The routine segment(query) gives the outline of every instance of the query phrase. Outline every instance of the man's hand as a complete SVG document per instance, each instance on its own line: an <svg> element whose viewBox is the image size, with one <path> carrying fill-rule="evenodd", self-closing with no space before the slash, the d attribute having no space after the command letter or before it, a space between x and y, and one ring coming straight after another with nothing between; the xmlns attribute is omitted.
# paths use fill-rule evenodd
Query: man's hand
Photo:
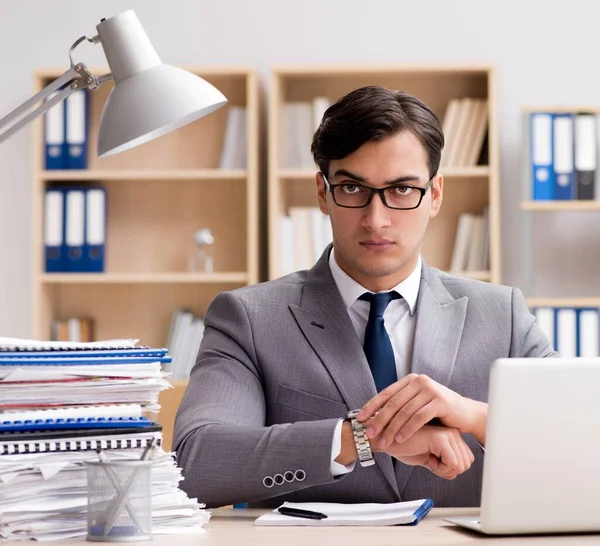
<svg viewBox="0 0 600 546"><path fill-rule="evenodd" d="M424 375L410 374L389 386L365 404L358 416L359 422L370 420L367 430L367 436L372 439L379 437L378 447L384 450L394 442L405 442L424 426L434 418L438 418L443 425L456 429L460 432L473 434L479 443L483 445L485 441L485 427L487 415L487 405L464 397Z"/></svg>
<svg viewBox="0 0 600 546"><path fill-rule="evenodd" d="M410 465L419 465L427 468L440 477L451 480L469 469L474 461L474 455L457 430L451 428L432 426L425 426L416 432L410 439L400 443L394 442L384 451L404 463Z"/></svg>

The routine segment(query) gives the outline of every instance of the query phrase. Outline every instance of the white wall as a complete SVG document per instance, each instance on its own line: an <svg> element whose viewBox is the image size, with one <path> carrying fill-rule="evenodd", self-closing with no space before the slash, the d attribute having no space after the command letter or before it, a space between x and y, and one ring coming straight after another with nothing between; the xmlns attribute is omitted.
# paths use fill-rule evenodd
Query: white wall
<svg viewBox="0 0 600 546"><path fill-rule="evenodd" d="M31 95L34 70L40 67L67 67L69 46L81 35L93 36L99 19L134 8L163 61L175 64L241 64L259 67L266 81L270 65L289 63L485 62L497 66L503 221L503 283L521 285L522 216L519 211L521 163L520 106L530 104L600 104L600 72L597 64L599 5L578 0L550 8L548 2L515 0L494 1L404 0L251 0L132 0L128 2L113 0L0 0L0 118ZM24 130L0 146L0 336L30 336L30 229L31 143L29 130ZM595 271L600 265L600 213L563 213L546 216L536 225L537 289L538 294L592 294L597 284ZM82 45L79 59L90 65L106 64L100 46ZM564 287L563 275L573 279Z"/></svg>

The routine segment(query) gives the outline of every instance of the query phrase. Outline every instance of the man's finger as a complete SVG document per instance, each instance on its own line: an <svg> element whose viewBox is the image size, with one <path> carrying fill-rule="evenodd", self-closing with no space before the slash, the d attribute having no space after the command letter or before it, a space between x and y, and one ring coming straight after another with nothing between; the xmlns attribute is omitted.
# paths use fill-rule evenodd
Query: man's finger
<svg viewBox="0 0 600 546"><path fill-rule="evenodd" d="M370 422L368 428L367 435L370 439L378 436L386 430L391 430L387 427L396 419L396 430L404 424L411 416L416 411L426 403L427 393L420 393L414 383L405 386L398 394L390 399L377 413ZM422 394L421 404L408 414L407 408L413 408L412 401ZM388 434L389 438L388 444L394 441L395 434Z"/></svg>
<svg viewBox="0 0 600 546"><path fill-rule="evenodd" d="M466 442L459 436L460 440L459 441L459 446L460 446L464 461L465 471L469 469L474 461L474 456L470 448Z"/></svg>
<svg viewBox="0 0 600 546"><path fill-rule="evenodd" d="M430 396L428 396L427 402L411 416L405 424L397 430L392 440L400 443L408 440L419 430L433 419L438 416L438 406L435 399Z"/></svg>
<svg viewBox="0 0 600 546"><path fill-rule="evenodd" d="M419 375L415 374L409 374L400 380L388 386L365 404L361 409L356 419L360 421L365 421L371 417L386 404L389 399L413 381Z"/></svg>
<svg viewBox="0 0 600 546"><path fill-rule="evenodd" d="M381 434L380 446L384 448L388 446L396 440L398 432L410 422L424 407L428 406L432 399L432 394L428 392L416 392L414 397L405 402L403 401L408 395L403 396L411 387L406 388L389 402L385 409L393 405L395 409L395 413L387 425L383 423L379 423L382 427L380 434ZM419 426L415 431L421 428Z"/></svg>

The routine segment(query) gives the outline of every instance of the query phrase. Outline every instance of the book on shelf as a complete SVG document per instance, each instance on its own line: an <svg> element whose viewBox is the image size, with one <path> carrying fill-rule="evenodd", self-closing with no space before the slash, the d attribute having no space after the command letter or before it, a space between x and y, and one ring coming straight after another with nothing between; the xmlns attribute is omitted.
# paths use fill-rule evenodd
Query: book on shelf
<svg viewBox="0 0 600 546"><path fill-rule="evenodd" d="M283 140L282 150L283 154L282 161L284 168L311 168L315 166L310 149L313 136L318 127L327 108L331 105L331 101L326 97L318 96L309 101L291 101L283 104L282 126Z"/></svg>
<svg viewBox="0 0 600 546"><path fill-rule="evenodd" d="M535 201L595 200L600 199L597 162L600 143L598 132L600 128L597 114L589 112L563 112L559 113L541 111L529 113L529 133L530 137L529 164L531 196Z"/></svg>
<svg viewBox="0 0 600 546"><path fill-rule="evenodd" d="M162 368L171 361L167 349L139 346L137 339L107 340L92 343L61 342L0 338L0 514L0 540L55 540L85 536L87 531L88 487L86 462L98 461L100 456L109 462L139 460L146 448L153 448L151 480L152 534L197 533L210 517L201 503L188 497L178 486L183 477L173 454L162 450L162 426L150 417L159 411L158 394L171 387Z"/></svg>
<svg viewBox="0 0 600 546"><path fill-rule="evenodd" d="M489 267L489 231L490 227L489 216L489 210L486 206L481 214L467 213L462 213L459 215L450 268L450 272L454 273L458 273L466 271L487 271Z"/></svg>
<svg viewBox="0 0 600 546"><path fill-rule="evenodd" d="M450 100L443 118L442 127L445 138L445 145L442 152L441 167L471 167L482 163L488 125L488 99L482 99L465 97L463 98Z"/></svg>
<svg viewBox="0 0 600 546"><path fill-rule="evenodd" d="M541 306L531 309L539 326L550 342L555 351L559 352L562 357L600 357L600 333L599 308L575 307L559 307Z"/></svg>
<svg viewBox="0 0 600 546"><path fill-rule="evenodd" d="M173 310L166 344L172 359L171 363L165 368L170 374L172 379L180 379L187 380L195 363L204 332L204 322L202 318L194 314L190 309L182 308Z"/></svg>
<svg viewBox="0 0 600 546"><path fill-rule="evenodd" d="M297 271L311 268L319 258L327 245L332 241L331 223L329 217L323 214L318 207L290 207L287 215L280 216L279 245L279 271L281 276Z"/></svg>
<svg viewBox="0 0 600 546"><path fill-rule="evenodd" d="M94 319L90 317L68 317L70 318L54 319L51 325L51 341L57 341L89 342L94 341Z"/></svg>
<svg viewBox="0 0 600 546"><path fill-rule="evenodd" d="M238 106L232 106L228 108L226 126L221 156L219 166L222 169L242 169L247 167L247 108Z"/></svg>

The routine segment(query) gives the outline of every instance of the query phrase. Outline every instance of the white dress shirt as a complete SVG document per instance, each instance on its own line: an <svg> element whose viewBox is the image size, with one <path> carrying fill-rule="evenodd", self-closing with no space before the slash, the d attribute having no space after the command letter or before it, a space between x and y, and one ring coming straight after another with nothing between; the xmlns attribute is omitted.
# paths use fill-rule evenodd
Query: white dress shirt
<svg viewBox="0 0 600 546"><path fill-rule="evenodd" d="M420 286L422 263L420 255L414 270L405 280L391 289L402 295L401 299L392 300L387 307L383 314L385 328L390 338L395 360L398 380L409 373L414 335L415 322L414 314ZM335 260L333 248L328 259L331 272L362 346L369 313L370 304L366 301L357 299L366 292L370 292L342 270ZM344 474L354 469L354 463L346 467L334 461L341 451L341 432L343 420L340 420L335 430L331 456L331 471L334 476Z"/></svg>

